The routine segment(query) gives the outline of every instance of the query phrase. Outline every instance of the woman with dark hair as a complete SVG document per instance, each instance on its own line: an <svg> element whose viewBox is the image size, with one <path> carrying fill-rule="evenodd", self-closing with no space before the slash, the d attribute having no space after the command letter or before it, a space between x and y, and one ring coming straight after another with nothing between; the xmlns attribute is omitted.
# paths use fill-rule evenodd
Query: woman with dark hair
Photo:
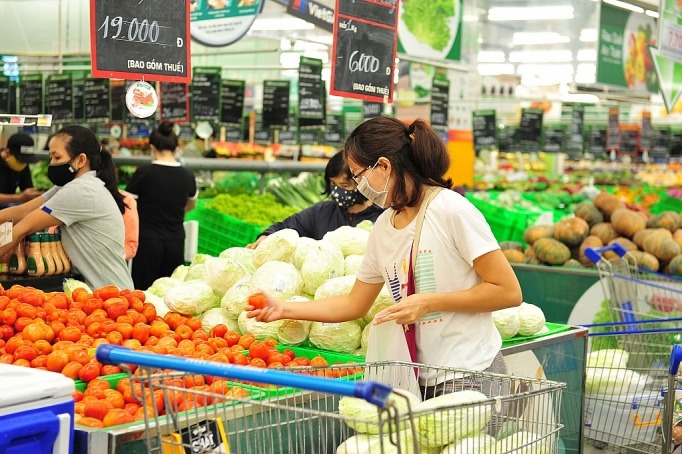
<svg viewBox="0 0 682 454"><path fill-rule="evenodd" d="M365 220L375 221L383 211L375 206L356 190L356 184L352 179L348 169L343 160L343 153L339 152L330 159L326 167L324 176L325 186L323 194L331 196L332 201L321 201L267 228L254 243L247 245L248 248L254 249L269 235L283 229L288 228L296 230L299 235L319 240L328 232L343 226L354 226Z"/></svg>
<svg viewBox="0 0 682 454"><path fill-rule="evenodd" d="M193 173L181 166L174 156L178 145L178 138L173 130L174 122L164 121L151 133L149 140L153 160L151 164L137 169L127 186L126 191L136 196L139 219L139 240L138 249L132 263L132 277L137 289L147 289L157 278L170 276L176 267L184 263L184 214L195 207L198 194L196 182Z"/></svg>
<svg viewBox="0 0 682 454"><path fill-rule="evenodd" d="M55 186L37 198L23 204L0 211L0 222L13 220L13 242L0 248L0 255L4 254L27 235L54 226L61 226L63 246L72 263L91 287L96 288L111 284L116 285L120 288L134 288L124 258L124 226L122 216L125 206L117 187L112 158L108 151L103 150L94 134L87 128L80 126L68 126L59 130L49 141L50 163L48 167L48 177Z"/></svg>
<svg viewBox="0 0 682 454"><path fill-rule="evenodd" d="M349 295L331 297L324 300L290 304L268 298L265 308L251 311L248 315L262 321L282 319L302 319L333 323L356 319L366 314L384 285L390 288L395 303L376 315L373 324L390 322L405 325L413 360L423 363L479 371L485 370L503 373L506 369L500 350L502 341L492 319L492 311L521 305L522 299L520 286L482 214L465 198L450 189L452 181L446 177L450 162L445 146L437 133L420 119L408 126L396 119L377 117L361 123L347 138L344 150L346 161L360 192L381 208L387 208L377 221L371 232L365 256ZM420 377L420 385L430 385L429 393L441 394L453 391L453 383L426 373ZM420 208L427 199L415 261L412 260L412 250Z"/></svg>

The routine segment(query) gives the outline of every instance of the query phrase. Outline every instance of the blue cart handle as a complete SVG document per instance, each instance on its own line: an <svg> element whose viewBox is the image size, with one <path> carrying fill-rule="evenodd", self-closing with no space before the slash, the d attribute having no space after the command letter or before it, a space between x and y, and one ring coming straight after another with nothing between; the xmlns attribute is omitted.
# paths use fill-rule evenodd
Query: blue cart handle
<svg viewBox="0 0 682 454"><path fill-rule="evenodd" d="M621 245L617 243L613 243L613 244L598 248L589 248L589 247L585 249L585 254L593 263L597 264L602 257L602 253L608 251L614 251L619 257L623 257L628 251Z"/></svg>
<svg viewBox="0 0 682 454"><path fill-rule="evenodd" d="M361 398L381 408L385 408L388 398L392 391L392 387L381 383L369 381L352 382L320 377L315 377L270 369L242 366L180 357L168 356L142 352L136 352L128 348L107 344L97 346L96 355L97 360L104 364L131 364L153 368L169 369L203 375L218 376L230 379L251 381L281 386L286 386L321 392Z"/></svg>
<svg viewBox="0 0 682 454"><path fill-rule="evenodd" d="M672 349L670 361L670 370L669 368L670 375L674 376L678 374L679 365L682 360L682 345L678 344L674 344Z"/></svg>

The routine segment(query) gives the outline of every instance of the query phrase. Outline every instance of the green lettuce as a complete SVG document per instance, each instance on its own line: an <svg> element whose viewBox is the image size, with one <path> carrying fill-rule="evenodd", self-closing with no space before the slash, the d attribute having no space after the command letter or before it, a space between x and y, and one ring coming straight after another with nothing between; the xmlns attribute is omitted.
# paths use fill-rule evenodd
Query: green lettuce
<svg viewBox="0 0 682 454"><path fill-rule="evenodd" d="M455 8L453 0L408 0L403 3L403 13L402 18L409 31L413 34L416 39L423 43L427 44L435 50L442 51L449 42L451 31L448 22L450 17L455 16Z"/></svg>

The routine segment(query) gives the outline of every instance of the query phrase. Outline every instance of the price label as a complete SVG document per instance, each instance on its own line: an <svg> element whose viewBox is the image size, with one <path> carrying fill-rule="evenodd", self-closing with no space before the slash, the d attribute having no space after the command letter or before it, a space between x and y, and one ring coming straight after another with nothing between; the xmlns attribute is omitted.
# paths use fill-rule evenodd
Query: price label
<svg viewBox="0 0 682 454"><path fill-rule="evenodd" d="M13 236L13 223L10 221L0 224L0 246L6 245L12 242Z"/></svg>

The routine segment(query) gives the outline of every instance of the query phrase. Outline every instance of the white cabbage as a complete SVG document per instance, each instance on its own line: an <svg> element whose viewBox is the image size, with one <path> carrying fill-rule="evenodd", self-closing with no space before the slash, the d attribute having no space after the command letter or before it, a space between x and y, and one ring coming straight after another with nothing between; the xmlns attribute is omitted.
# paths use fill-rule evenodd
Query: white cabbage
<svg viewBox="0 0 682 454"><path fill-rule="evenodd" d="M190 265L185 277L185 281L198 280L202 280L204 277L205 266L203 262L191 265Z"/></svg>
<svg viewBox="0 0 682 454"><path fill-rule="evenodd" d="M284 321L280 320L269 322L260 322L253 318L247 318L247 312L242 312L239 316L237 320L241 334L252 333L257 339L270 338L278 339L277 334L278 328Z"/></svg>
<svg viewBox="0 0 682 454"><path fill-rule="evenodd" d="M497 442L494 437L484 433L470 436L460 440L456 443L447 446L443 449L442 454L478 454L488 445L493 445Z"/></svg>
<svg viewBox="0 0 682 454"><path fill-rule="evenodd" d="M300 237L295 250L294 255L294 264L296 268L300 270L303 264L304 259L309 249L317 243L317 240L307 237Z"/></svg>
<svg viewBox="0 0 682 454"><path fill-rule="evenodd" d="M300 269L304 284L304 291L313 295L318 287L330 279L344 275L344 258L343 253L337 245L329 241L321 240L308 248L304 258L303 263Z"/></svg>
<svg viewBox="0 0 682 454"><path fill-rule="evenodd" d="M88 293L92 294L93 292L92 290L86 283L76 279L70 278L66 278L63 282L63 288L64 292L67 296L71 297L73 290L80 287L85 289Z"/></svg>
<svg viewBox="0 0 682 454"><path fill-rule="evenodd" d="M363 329L361 336L361 348L366 352L368 344L370 328L371 328L371 324L367 324Z"/></svg>
<svg viewBox="0 0 682 454"><path fill-rule="evenodd" d="M342 397L339 401L339 413L349 427L360 433L376 434L380 433L379 420L379 411L377 406L361 398L349 397ZM392 400L398 415L406 415L409 408L413 411L420 404L421 398L407 391L394 389L393 394L388 398ZM382 420L385 425L380 431L386 434L389 430L388 420L385 416ZM398 430L402 430L408 422L405 418L398 426Z"/></svg>
<svg viewBox="0 0 682 454"><path fill-rule="evenodd" d="M177 280L183 281L185 280L189 270L189 266L185 265L178 265L172 273L170 277L174 279L179 279Z"/></svg>
<svg viewBox="0 0 682 454"><path fill-rule="evenodd" d="M336 454L381 454L398 453L397 449L390 451L384 449L384 451L381 450L381 436L377 435L364 434L360 433L350 437L340 444L336 450Z"/></svg>
<svg viewBox="0 0 682 454"><path fill-rule="evenodd" d="M231 323L229 318L225 310L219 307L210 309L202 314L200 318L202 323L202 327L208 334L211 329L217 325L222 324L226 326Z"/></svg>
<svg viewBox="0 0 682 454"><path fill-rule="evenodd" d="M298 270L290 263L278 261L269 261L257 268L252 277L251 284L252 290L255 292L261 291L275 298L285 300L295 295L300 294L303 289L303 280Z"/></svg>
<svg viewBox="0 0 682 454"><path fill-rule="evenodd" d="M351 255L364 255L369 237L369 231L360 228L347 226L341 226L335 230L327 233L323 236L323 239L331 241L335 243L340 247L344 254L344 256Z"/></svg>
<svg viewBox="0 0 682 454"><path fill-rule="evenodd" d="M522 336L529 336L538 333L545 325L546 320L542 309L535 305L523 302L518 309L518 315L520 320L520 324L518 334Z"/></svg>
<svg viewBox="0 0 682 454"><path fill-rule="evenodd" d="M160 297L155 294L148 291L144 291L145 295L145 302L151 303L155 306L157 316L164 317L167 313L171 311L164 301L162 297Z"/></svg>
<svg viewBox="0 0 682 454"><path fill-rule="evenodd" d="M355 282L356 278L355 276L343 276L331 279L319 286L314 295L314 299L317 300L333 296L346 295L350 292Z"/></svg>
<svg viewBox="0 0 682 454"><path fill-rule="evenodd" d="M203 264L208 258L212 257L211 255L198 253L199 254L195 254L190 264L190 267L197 264Z"/></svg>
<svg viewBox="0 0 682 454"><path fill-rule="evenodd" d="M384 285L381 290L379 294L373 303L366 315L363 317L365 324L369 324L374 318L377 313L395 303L388 287Z"/></svg>
<svg viewBox="0 0 682 454"><path fill-rule="evenodd" d="M492 312L493 321L503 340L504 339L509 339L517 335L519 331L520 323L519 310L517 306L505 309L499 310Z"/></svg>
<svg viewBox="0 0 682 454"><path fill-rule="evenodd" d="M632 370L620 368L616 368L586 367L585 390L589 394L606 395L610 396L617 395L627 396L641 392L651 379L646 375L642 375Z"/></svg>
<svg viewBox="0 0 682 454"><path fill-rule="evenodd" d="M350 321L351 322L333 323L329 323L313 322L308 336L311 343L318 348L344 353L353 353L360 345L362 329L356 322Z"/></svg>
<svg viewBox="0 0 682 454"><path fill-rule="evenodd" d="M249 248L243 247L233 247L226 249L219 254L219 258L226 258L230 259L246 268L249 273L253 273L255 271L255 267L253 263L253 256L254 250Z"/></svg>
<svg viewBox="0 0 682 454"><path fill-rule="evenodd" d="M218 305L220 300L215 294L210 286L204 282L199 280L193 280L180 283L168 290L164 296L164 301L170 309L181 314L193 316L198 315Z"/></svg>
<svg viewBox="0 0 682 454"><path fill-rule="evenodd" d="M277 337L282 343L294 346L302 344L307 340L312 323L311 321L303 320L284 319L277 329ZM302 302L309 301L308 298L301 296L295 296L289 299L285 302Z"/></svg>
<svg viewBox="0 0 682 454"><path fill-rule="evenodd" d="M253 292L251 288L251 284L252 276L246 276L238 281L231 287L230 287L221 300L221 306L226 312L229 317L234 319L238 318L248 301L248 298Z"/></svg>
<svg viewBox="0 0 682 454"><path fill-rule="evenodd" d="M292 229L284 229L267 236L259 245L255 250L253 254L253 265L258 268L269 261L274 261L293 262L293 257L299 238L298 233Z"/></svg>
<svg viewBox="0 0 682 454"><path fill-rule="evenodd" d="M166 293L172 288L184 282L170 277L163 277L155 280L152 284L146 291L150 293L159 297L163 298Z"/></svg>
<svg viewBox="0 0 682 454"><path fill-rule="evenodd" d="M344 275L356 275L360 268L361 263L365 256L363 255L352 254L345 257L344 262Z"/></svg>
<svg viewBox="0 0 682 454"><path fill-rule="evenodd" d="M224 296L228 289L236 283L240 279L250 274L248 270L243 266L231 259L225 258L217 258L211 257L206 260L204 264L204 281L209 284L216 294L220 297Z"/></svg>
<svg viewBox="0 0 682 454"><path fill-rule="evenodd" d="M590 352L586 359L586 367L620 368L626 368L629 358L629 354L627 351L618 349L604 349Z"/></svg>
<svg viewBox="0 0 682 454"><path fill-rule="evenodd" d="M357 228L369 231L371 231L374 225L372 221L367 219L366 219L357 224L356 227Z"/></svg>

